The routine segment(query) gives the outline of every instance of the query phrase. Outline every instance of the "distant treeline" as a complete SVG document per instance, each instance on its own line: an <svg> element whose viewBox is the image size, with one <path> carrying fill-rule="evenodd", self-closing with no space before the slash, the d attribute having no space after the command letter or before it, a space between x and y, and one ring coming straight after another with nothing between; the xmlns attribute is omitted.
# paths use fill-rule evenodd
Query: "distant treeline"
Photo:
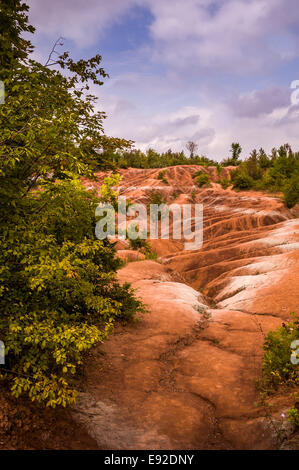
<svg viewBox="0 0 299 470"><path fill-rule="evenodd" d="M230 150L231 156L225 159L220 163L204 156L194 155L187 156L183 151L174 153L171 149L160 154L152 148L145 152L132 148L133 142L120 139L105 137L105 143L103 140L103 150L100 156L102 166L103 160L118 168L163 168L178 165L189 165L216 166L220 181L224 189L231 185L237 190L245 190L252 189L276 192L282 191L288 208L294 206L299 200L299 152L294 152L289 144L285 144L278 148L273 148L269 155L262 148L258 150L254 149L247 158L240 160L242 149L239 143L233 143ZM221 179L221 168L231 166L237 167L230 172L230 179Z"/></svg>
<svg viewBox="0 0 299 470"><path fill-rule="evenodd" d="M217 162L204 156L190 156L185 155L184 151L178 152L174 152L170 149L163 153L159 153L153 149L148 149L145 153L137 149L124 152L120 154L113 154L113 160L119 168L127 168L131 167L138 168L163 168L168 166L185 165L204 165L206 166L217 165Z"/></svg>
<svg viewBox="0 0 299 470"><path fill-rule="evenodd" d="M141 168L145 169L154 168L163 168L168 166L183 165L190 165L194 164L201 165L217 165L217 162L204 156L193 155L193 152L189 156L185 155L184 151L174 152L170 149L165 152L160 153L151 148L144 152L138 149L133 148L134 141L112 137L108 137L103 135L101 141L100 153L98 155L98 164L99 168L103 169L103 167L109 168L111 165L118 168Z"/></svg>

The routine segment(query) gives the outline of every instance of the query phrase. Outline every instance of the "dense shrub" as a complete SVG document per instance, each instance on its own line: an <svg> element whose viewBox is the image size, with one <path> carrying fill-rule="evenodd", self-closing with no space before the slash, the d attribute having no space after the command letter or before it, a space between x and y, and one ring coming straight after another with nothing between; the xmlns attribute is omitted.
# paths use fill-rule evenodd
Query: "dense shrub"
<svg viewBox="0 0 299 470"><path fill-rule="evenodd" d="M299 428L299 402L296 402L294 406L288 411L288 415L290 423L292 423L294 426Z"/></svg>
<svg viewBox="0 0 299 470"><path fill-rule="evenodd" d="M166 177L165 176L167 172L165 169L164 171L160 171L158 175L158 179L162 181L163 183L168 184L168 181Z"/></svg>
<svg viewBox="0 0 299 470"><path fill-rule="evenodd" d="M152 250L150 243L146 240L142 238L138 238L136 239L129 239L130 245L130 247L134 250L139 250L144 254L146 259L155 259L158 257L157 256Z"/></svg>
<svg viewBox="0 0 299 470"><path fill-rule="evenodd" d="M195 179L196 184L200 187L202 187L209 184L210 182L210 176L208 174L204 173L200 173Z"/></svg>
<svg viewBox="0 0 299 470"><path fill-rule="evenodd" d="M219 178L223 169L222 165L217 163L216 167L216 171Z"/></svg>
<svg viewBox="0 0 299 470"><path fill-rule="evenodd" d="M266 383L272 388L276 388L280 385L299 385L299 366L292 364L290 359L291 355L291 343L295 340L299 340L299 319L298 315L294 315L294 320L273 331L269 332L265 340L264 347L263 376Z"/></svg>
<svg viewBox="0 0 299 470"><path fill-rule="evenodd" d="M147 246L146 236L147 237L146 229L140 230L140 227L136 227L135 231L135 223L134 223L128 227L127 232L127 237L129 241L130 247L134 250L136 250L145 249ZM135 239L136 233L135 234L137 229L140 235L136 238Z"/></svg>
<svg viewBox="0 0 299 470"><path fill-rule="evenodd" d="M283 325L275 330L268 333L265 339L264 346L264 356L262 372L262 378L256 383L261 394L262 404L266 404L265 399L270 396L278 390L283 388L284 394L288 393L294 399L294 406L289 410L288 415L289 421L296 426L299 426L299 396L297 392L293 393L294 390L298 389L299 381L299 364L294 364L291 360L291 353L299 358L295 350L291 348L293 341L299 341L299 316L292 313L293 320Z"/></svg>
<svg viewBox="0 0 299 470"><path fill-rule="evenodd" d="M224 178L220 180L220 183L223 189L227 189L231 184L231 181L228 179Z"/></svg>
<svg viewBox="0 0 299 470"><path fill-rule="evenodd" d="M144 238L139 238L133 239L129 239L130 247L134 250L138 250L142 248L145 248L147 244L146 240L142 239Z"/></svg>
<svg viewBox="0 0 299 470"><path fill-rule="evenodd" d="M233 176L232 175L233 189L237 189L244 190L253 188L254 184L253 180L250 176L245 173L238 173L237 175Z"/></svg>

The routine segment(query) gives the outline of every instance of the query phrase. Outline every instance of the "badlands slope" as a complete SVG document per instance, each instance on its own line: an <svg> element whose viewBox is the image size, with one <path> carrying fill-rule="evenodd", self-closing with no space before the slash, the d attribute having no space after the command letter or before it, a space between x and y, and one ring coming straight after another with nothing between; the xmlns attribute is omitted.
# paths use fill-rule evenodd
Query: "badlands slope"
<svg viewBox="0 0 299 470"><path fill-rule="evenodd" d="M203 247L195 251L184 251L183 242L176 240L155 240L150 243L158 256L157 260L142 260L123 243L118 243L119 255L129 262L118 272L120 282L130 282L149 309L136 324L119 327L107 342L96 349L86 368L86 375L73 416L88 432L101 448L119 449L273 449L277 444L277 436L273 427L268 427L264 417L265 411L255 405L259 395L254 384L261 374L262 346L266 332L289 320L291 311L299 312L299 222L297 209L288 210L279 198L251 191L237 193L229 189L224 190L217 183L216 169L193 166L167 167L168 185L158 179L159 169L142 170L136 169L121 170L123 177L119 191L135 202L147 202L150 192L158 189L167 199L167 203L189 204L192 191L196 190L196 203L203 203L204 219ZM200 169L209 173L213 182L209 188L199 189L194 186L192 174ZM273 422L281 423L280 415L290 406L285 396L277 396L273 402ZM97 183L86 182L87 187L99 187L105 175L99 174ZM227 176L228 169L224 169L222 177Z"/></svg>

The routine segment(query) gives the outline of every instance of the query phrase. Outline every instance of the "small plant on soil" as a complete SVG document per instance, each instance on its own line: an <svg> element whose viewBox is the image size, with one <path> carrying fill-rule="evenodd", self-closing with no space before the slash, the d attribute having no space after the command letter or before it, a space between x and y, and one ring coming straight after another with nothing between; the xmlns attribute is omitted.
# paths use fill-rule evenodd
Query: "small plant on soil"
<svg viewBox="0 0 299 470"><path fill-rule="evenodd" d="M191 195L190 196L190 202L194 204L196 201L196 195L197 195L196 191L192 191Z"/></svg>
<svg viewBox="0 0 299 470"><path fill-rule="evenodd" d="M299 316L294 314L293 313L294 320L286 324L274 331L269 332L265 339L264 347L263 376L262 384L265 391L271 392L278 389L279 386L294 386L299 385L299 365L293 364L290 359L292 351L291 346L292 342L299 339Z"/></svg>
<svg viewBox="0 0 299 470"><path fill-rule="evenodd" d="M169 184L167 178L165 176L167 172L167 170L162 170L164 171L160 171L158 175L158 179L162 181L163 183L168 184Z"/></svg>
<svg viewBox="0 0 299 470"><path fill-rule="evenodd" d="M264 347L264 356L261 379L257 383L257 387L260 391L260 400L259 405L264 407L266 411L266 416L272 427L276 427L276 421L272 416L271 405L266 401L279 391L283 391L284 394L289 394L294 403L293 407L288 412L288 419L294 426L299 427L299 397L298 393L293 393L295 387L299 386L299 364L294 364L290 357L295 355L298 359L298 354L291 349L293 342L299 339L299 315L292 314L293 320L285 324L273 331L270 331L265 338ZM277 437L281 442L281 425Z"/></svg>
<svg viewBox="0 0 299 470"><path fill-rule="evenodd" d="M139 250L146 247L147 243L146 240L145 240L141 238L136 238L138 239L129 239L130 246L132 250Z"/></svg>
<svg viewBox="0 0 299 470"><path fill-rule="evenodd" d="M288 412L288 416L289 420L294 426L299 428L299 394L295 392L294 397L294 405Z"/></svg>
<svg viewBox="0 0 299 470"><path fill-rule="evenodd" d="M198 176L197 176L195 181L198 186L201 187L209 185L210 181L210 177L209 175L205 173L202 173Z"/></svg>
<svg viewBox="0 0 299 470"><path fill-rule="evenodd" d="M165 196L159 191L154 191L150 193L148 205L148 211L150 211L150 205L152 204L156 204L159 206L162 204L166 204L167 202L167 200ZM158 220L161 220L161 216L162 218L164 214L163 213L164 212L163 209L161 214L161 212L158 212Z"/></svg>
<svg viewBox="0 0 299 470"><path fill-rule="evenodd" d="M130 238L130 232L131 234L130 227L129 227L127 231L127 237L129 240L130 247L131 249L140 251L144 254L146 259L156 259L157 257L156 253L153 252L151 246L145 237L145 233L143 231L143 238L139 237L135 239Z"/></svg>
<svg viewBox="0 0 299 470"><path fill-rule="evenodd" d="M219 182L223 189L227 189L231 184L230 180L225 178L223 180L222 178Z"/></svg>
<svg viewBox="0 0 299 470"><path fill-rule="evenodd" d="M145 256L146 259L153 260L157 260L157 254L153 252L151 247L150 244L147 244L146 248L144 252Z"/></svg>
<svg viewBox="0 0 299 470"><path fill-rule="evenodd" d="M157 204L159 205L164 203L165 204L167 203L166 199L161 192L157 191L154 191L150 193L149 198L149 204Z"/></svg>
<svg viewBox="0 0 299 470"><path fill-rule="evenodd" d="M216 171L219 178L221 174L223 168L221 164L217 164L216 167Z"/></svg>

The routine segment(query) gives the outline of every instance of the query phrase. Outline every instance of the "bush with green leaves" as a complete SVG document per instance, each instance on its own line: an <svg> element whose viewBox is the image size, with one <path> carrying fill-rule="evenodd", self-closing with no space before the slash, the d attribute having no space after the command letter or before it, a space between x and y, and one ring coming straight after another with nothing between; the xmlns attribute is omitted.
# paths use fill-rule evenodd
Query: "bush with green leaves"
<svg viewBox="0 0 299 470"><path fill-rule="evenodd" d="M101 199L113 203L112 185L104 186L104 195L100 198L93 192L85 189L80 182L81 175L92 179L95 162L106 168L107 162L98 152L103 134L102 122L104 115L94 109L95 98L88 93L89 81L99 86L107 74L100 66L101 56L75 62L65 53L55 58L55 70L52 53L46 66L28 58L28 54L33 49L30 42L21 37L24 32L33 32L34 28L28 25L27 6L19 0L0 2L1 14L5 19L0 37L0 79L5 83L5 103L0 106L0 127L1 131L0 154L0 338L6 345L6 362L0 369L2 384L9 386L14 396L28 395L30 399L53 407L73 403L76 396L72 378L82 363L86 351L106 338L113 328L114 321L131 319L142 306L128 285L120 286L116 280L116 271L119 266L114 247L107 240L101 241L95 238L95 208ZM58 66L68 71L64 76Z"/></svg>
<svg viewBox="0 0 299 470"><path fill-rule="evenodd" d="M143 248L146 248L147 244L146 238L147 236L146 228L140 231L140 227L136 227L136 223L133 223L127 227L127 237L129 241L130 247L134 250L139 250ZM136 238L136 232L138 232L138 236Z"/></svg>
<svg viewBox="0 0 299 470"><path fill-rule="evenodd" d="M146 245L146 240L143 239L138 237L139 238L133 239L129 239L130 247L134 250L140 250L140 249L145 247Z"/></svg>
<svg viewBox="0 0 299 470"><path fill-rule="evenodd" d="M269 384L271 388L276 388L280 385L299 385L299 366L292 363L290 358L291 356L291 343L296 340L299 340L299 316L293 314L294 319L290 322L275 330L269 332L265 340L264 347L263 375L265 382Z"/></svg>
<svg viewBox="0 0 299 470"><path fill-rule="evenodd" d="M167 203L167 198L160 191L154 190L149 195L149 200L147 206L147 210L153 220L153 214L151 211L151 205L153 205L162 206L161 211L158 212L158 220L160 220L166 215L167 211L166 205Z"/></svg>
<svg viewBox="0 0 299 470"><path fill-rule="evenodd" d="M95 221L94 210L98 201L94 194L85 190L77 180L58 181L54 186L45 184L44 190L31 195L32 201L27 201L32 212L26 221L19 220L15 227L7 226L7 233L2 233L1 265L5 267L1 270L1 290L0 305L3 313L0 320L0 331L6 347L6 365L3 371L3 376L16 397L25 392L32 400L43 401L49 406L66 405L75 399L75 391L71 385L71 377L82 363L83 353L97 343L104 340L113 327L114 320L131 319L133 312L140 310L141 305L134 297L128 286L119 286L115 279L115 272L119 265L114 248L106 241L96 240L94 234ZM44 206L44 211L34 211ZM126 303L131 303L129 311Z"/></svg>
<svg viewBox="0 0 299 470"><path fill-rule="evenodd" d="M130 247L134 250L139 250L143 253L144 253L146 259L156 259L157 255L152 251L151 246L148 241L142 238L138 238L136 239L129 239L130 245Z"/></svg>
<svg viewBox="0 0 299 470"><path fill-rule="evenodd" d="M167 178L165 176L167 172L167 170L163 170L165 171L160 171L158 175L158 179L162 181L165 184L169 184Z"/></svg>
<svg viewBox="0 0 299 470"><path fill-rule="evenodd" d="M299 201L299 173L297 173L292 176L285 184L283 188L283 192L284 200L287 206L287 207L291 208L296 205Z"/></svg>
<svg viewBox="0 0 299 470"><path fill-rule="evenodd" d="M209 184L210 182L210 176L206 173L201 172L201 173L196 176L195 181L196 183L200 188Z"/></svg>
<svg viewBox="0 0 299 470"><path fill-rule="evenodd" d="M197 177L203 175L201 174L206 174L201 170L197 170L199 171L194 172L192 176L193 180L194 179Z"/></svg>
<svg viewBox="0 0 299 470"><path fill-rule="evenodd" d="M292 313L293 320L285 324L273 331L269 331L265 339L264 346L264 355L262 371L262 376L257 384L264 402L265 397L270 395L282 388L286 394L289 388L290 393L299 386L299 364L294 364L291 360L291 354L294 350L291 347L292 343L299 340L299 318L298 314ZM289 409L289 419L294 425L299 426L298 393L295 393L294 398L295 403L293 408Z"/></svg>
<svg viewBox="0 0 299 470"><path fill-rule="evenodd" d="M288 418L291 424L295 425L294 426L299 428L299 402L297 401L295 406L288 410Z"/></svg>
<svg viewBox="0 0 299 470"><path fill-rule="evenodd" d="M231 185L231 181L228 179L224 178L219 181L219 182L223 189L226 189Z"/></svg>
<svg viewBox="0 0 299 470"><path fill-rule="evenodd" d="M222 172L223 168L221 164L217 163L216 166L216 171L219 178Z"/></svg>
<svg viewBox="0 0 299 470"><path fill-rule="evenodd" d="M158 204L156 205L166 204L167 201L165 196L163 196L163 194L159 191L155 191L155 190L151 192L149 196L149 200L148 204Z"/></svg>
<svg viewBox="0 0 299 470"><path fill-rule="evenodd" d="M233 188L234 189L243 190L252 189L254 185L253 180L248 174L244 173L239 173L235 176L232 176Z"/></svg>

